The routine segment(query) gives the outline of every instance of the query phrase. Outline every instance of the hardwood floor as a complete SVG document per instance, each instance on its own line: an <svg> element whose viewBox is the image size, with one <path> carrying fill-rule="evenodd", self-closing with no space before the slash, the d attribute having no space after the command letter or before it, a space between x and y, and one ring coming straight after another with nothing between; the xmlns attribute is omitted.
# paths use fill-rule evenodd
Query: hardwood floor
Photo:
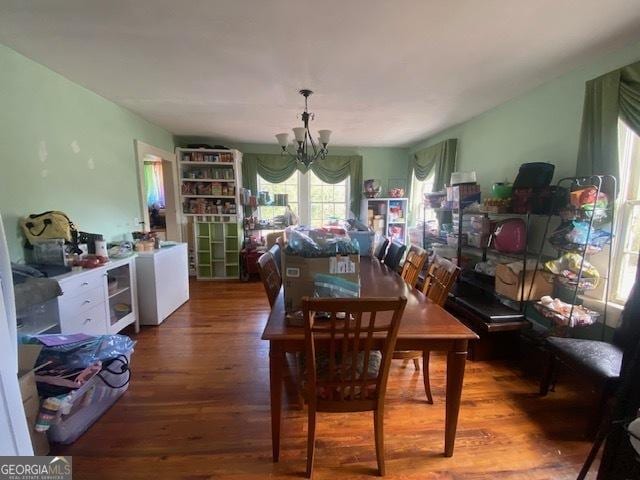
<svg viewBox="0 0 640 480"><path fill-rule="evenodd" d="M54 453L73 455L74 479L250 479L303 477L306 454L306 411L296 410L294 395L284 418L281 459L277 465L271 462L268 374L268 343L259 339L270 308L260 283L234 283L193 282L190 301L159 327L142 327L132 362L133 374L130 390L72 446L56 446ZM427 405L421 375L415 372L412 364L403 369L402 361L394 361L390 374L385 416L386 478L393 479L574 479L591 445L582 438L591 407L590 398L564 384L547 397L539 399L537 379L523 378L520 371L505 362L467 362L455 453L452 458L443 458L444 406L444 358L433 354L431 362L431 382L435 405ZM319 414L314 478L373 478L376 467L372 414Z"/></svg>

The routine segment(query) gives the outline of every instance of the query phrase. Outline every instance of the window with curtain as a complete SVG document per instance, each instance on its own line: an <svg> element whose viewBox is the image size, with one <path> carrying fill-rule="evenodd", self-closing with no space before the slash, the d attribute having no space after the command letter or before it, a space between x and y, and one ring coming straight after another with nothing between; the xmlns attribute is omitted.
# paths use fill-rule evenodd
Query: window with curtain
<svg viewBox="0 0 640 480"><path fill-rule="evenodd" d="M144 164L144 177L145 181L147 205L150 207L166 208L163 176L162 169L162 162L148 162Z"/></svg>
<svg viewBox="0 0 640 480"><path fill-rule="evenodd" d="M294 213L299 217L302 224L318 227L329 223L334 219L347 219L350 198L349 191L350 179L349 177L335 184L322 181L317 175L310 171L304 174L296 170L287 180L278 183L270 182L258 175L257 180L258 191L269 191L272 197L276 193L288 193L289 203ZM265 220L284 214L284 208L280 206L261 206L258 211L259 218Z"/></svg>
<svg viewBox="0 0 640 480"><path fill-rule="evenodd" d="M616 239L614 247L614 262L612 270L613 274L611 294L613 302L624 304L628 297L635 278L640 247L640 137L633 132L623 121L619 121L618 127L619 137L619 167L620 172L618 205L617 206Z"/></svg>
<svg viewBox="0 0 640 480"><path fill-rule="evenodd" d="M299 204L298 200L299 196L300 176L299 172L295 171L289 178L282 182L278 183L273 183L266 180L259 175L257 176L258 186L258 191L268 191L273 200L275 194L288 194L289 205L294 213L299 216ZM271 219L284 213L285 208L281 206L261 206L258 210L258 216L262 219Z"/></svg>
<svg viewBox="0 0 640 480"><path fill-rule="evenodd" d="M347 218L348 206L348 178L335 184L329 184L319 179L314 173L310 171L306 175L310 180L309 192L310 224L314 227L320 227L332 222L334 220L343 220Z"/></svg>

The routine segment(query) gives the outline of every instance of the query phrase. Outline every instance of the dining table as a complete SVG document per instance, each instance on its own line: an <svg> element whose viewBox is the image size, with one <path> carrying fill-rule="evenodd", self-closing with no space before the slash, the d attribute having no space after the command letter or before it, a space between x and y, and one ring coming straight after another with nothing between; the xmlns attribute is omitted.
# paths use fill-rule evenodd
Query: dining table
<svg viewBox="0 0 640 480"><path fill-rule="evenodd" d="M444 441L444 455L449 458L453 455L467 353L468 342L479 338L476 334L443 308L426 297L423 293L407 284L398 273L390 269L374 257L363 257L359 261L360 279L360 297L405 297L407 301L401 321L396 342L396 350L409 350L422 351L426 356L432 351L446 352L446 395ZM269 342L270 402L273 462L279 462L282 423L282 399L284 384L284 373L286 366L286 352L303 352L305 347L303 327L290 325L286 318L283 290L281 290L273 306L261 338ZM423 375L429 374L423 367Z"/></svg>

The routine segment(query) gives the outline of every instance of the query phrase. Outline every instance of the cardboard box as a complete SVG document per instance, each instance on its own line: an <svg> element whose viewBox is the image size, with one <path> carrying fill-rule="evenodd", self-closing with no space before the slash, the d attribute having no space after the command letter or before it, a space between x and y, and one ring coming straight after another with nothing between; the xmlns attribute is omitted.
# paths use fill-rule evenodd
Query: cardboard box
<svg viewBox="0 0 640 480"><path fill-rule="evenodd" d="M515 301L520 301L522 297L522 290L523 272L515 273L505 264L498 264L496 268L495 285L495 292ZM536 272L533 288L531 288L532 280L535 273L531 270L527 270L524 282L524 298L528 300L538 300L543 296L552 294L553 290L553 276L548 273L541 271Z"/></svg>
<svg viewBox="0 0 640 480"><path fill-rule="evenodd" d="M23 406L35 455L47 455L49 452L49 444L45 432L35 432L34 427L39 413L40 405L40 399L38 393L33 369L42 348L40 345L18 345L18 365L19 369L18 374L19 385L23 402Z"/></svg>
<svg viewBox="0 0 640 480"><path fill-rule="evenodd" d="M307 258L288 254L284 251L282 257L283 282L285 301L285 311L290 312L300 310L302 298L306 296L314 297L316 275L330 275L341 281L351 282L360 284L360 255L353 255L319 258Z"/></svg>

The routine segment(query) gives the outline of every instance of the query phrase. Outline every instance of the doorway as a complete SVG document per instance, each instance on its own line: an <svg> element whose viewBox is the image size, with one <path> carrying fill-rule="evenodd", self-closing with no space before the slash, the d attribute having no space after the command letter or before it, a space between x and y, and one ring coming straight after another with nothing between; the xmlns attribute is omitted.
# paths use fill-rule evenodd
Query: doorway
<svg viewBox="0 0 640 480"><path fill-rule="evenodd" d="M151 232L157 235L160 239L180 242L182 238L178 205L179 203L175 180L176 176L175 154L159 149L136 139L135 143L137 159L140 204L142 215L141 227L146 232Z"/></svg>

